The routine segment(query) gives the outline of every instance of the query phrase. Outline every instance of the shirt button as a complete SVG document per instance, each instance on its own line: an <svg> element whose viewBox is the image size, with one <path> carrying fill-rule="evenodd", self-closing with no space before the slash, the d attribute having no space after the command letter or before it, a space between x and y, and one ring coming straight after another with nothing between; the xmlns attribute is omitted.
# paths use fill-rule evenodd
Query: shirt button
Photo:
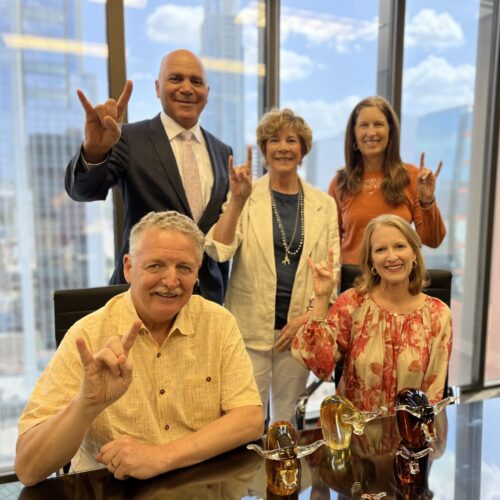
<svg viewBox="0 0 500 500"><path fill-rule="evenodd" d="M164 389L160 389L159 393L161 394L159 395L163 395L165 392L165 390Z"/></svg>
<svg viewBox="0 0 500 500"><path fill-rule="evenodd" d="M161 356L161 352L158 352L156 355L157 358L160 358Z"/></svg>
<svg viewBox="0 0 500 500"><path fill-rule="evenodd" d="M211 377L209 375L207 378L206 376L206 381L209 382L211 381Z"/></svg>
<svg viewBox="0 0 500 500"><path fill-rule="evenodd" d="M164 429L168 431L169 430L169 426L167 423L164 428Z"/></svg>

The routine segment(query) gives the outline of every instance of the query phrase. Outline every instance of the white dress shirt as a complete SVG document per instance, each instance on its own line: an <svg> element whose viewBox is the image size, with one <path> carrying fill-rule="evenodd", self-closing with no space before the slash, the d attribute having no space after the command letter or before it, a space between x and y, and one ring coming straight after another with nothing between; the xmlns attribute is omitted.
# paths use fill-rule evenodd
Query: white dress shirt
<svg viewBox="0 0 500 500"><path fill-rule="evenodd" d="M199 124L198 123L189 130L193 134L192 145L199 171L202 190L203 206L204 210L210 200L212 188L214 183L214 176L205 140ZM187 129L185 129L162 111L161 114L161 120L170 143L176 160L181 178L184 183L182 164L183 139L180 134Z"/></svg>

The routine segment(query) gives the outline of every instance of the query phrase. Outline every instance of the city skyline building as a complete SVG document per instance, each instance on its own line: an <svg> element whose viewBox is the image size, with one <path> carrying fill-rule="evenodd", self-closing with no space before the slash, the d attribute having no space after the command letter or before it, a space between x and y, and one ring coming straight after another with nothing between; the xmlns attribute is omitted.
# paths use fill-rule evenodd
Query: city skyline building
<svg viewBox="0 0 500 500"><path fill-rule="evenodd" d="M231 146L237 159L244 160L245 146L244 121L245 112L244 99L244 57L242 39L242 25L236 22L239 1L235 0L204 0L204 15L201 30L201 39L200 56L207 61L207 77L210 88L208 104L201 117L201 121L205 128Z"/></svg>
<svg viewBox="0 0 500 500"><path fill-rule="evenodd" d="M2 267L0 278L0 434L0 466L13 464L13 447L8 454L3 447L16 433L17 419L41 371L46 365L55 347L53 307L53 291L62 288L80 288L105 283L106 254L104 238L89 223L104 215L102 205L75 203L67 197L64 187L64 172L66 164L81 144L84 119L81 107L74 95L77 86L87 87L91 99L96 77L85 72L84 55L64 50L52 50L41 43L22 47L22 42L31 36L41 40L78 40L82 38L81 0L52 0L41 3L30 0L0 3L0 29L3 35L0 51L1 110L0 133L0 256ZM13 47L8 39L15 35L21 42L21 46ZM90 262L101 261L97 268L91 269Z"/></svg>

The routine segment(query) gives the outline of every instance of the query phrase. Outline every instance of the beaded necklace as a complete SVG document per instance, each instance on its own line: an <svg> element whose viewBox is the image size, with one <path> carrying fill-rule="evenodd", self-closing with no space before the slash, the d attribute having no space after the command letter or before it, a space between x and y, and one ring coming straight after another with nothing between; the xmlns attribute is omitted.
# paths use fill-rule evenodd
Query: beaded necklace
<svg viewBox="0 0 500 500"><path fill-rule="evenodd" d="M304 200L302 186L299 180L299 191L297 199L297 203L296 218L293 232L289 243L287 242L285 230L278 210L271 186L270 187L270 194L273 213L280 231L281 238L284 250L285 250L285 255L282 261L282 265L290 265L290 256L297 255L303 246L304 238ZM294 242L297 232L300 220L300 239L296 248L292 251L292 246Z"/></svg>

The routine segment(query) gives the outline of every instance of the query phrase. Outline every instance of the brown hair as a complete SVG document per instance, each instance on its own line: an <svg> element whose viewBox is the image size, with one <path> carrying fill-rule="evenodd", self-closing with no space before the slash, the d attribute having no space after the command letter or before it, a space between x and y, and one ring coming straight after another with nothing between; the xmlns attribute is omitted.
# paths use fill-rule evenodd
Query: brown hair
<svg viewBox="0 0 500 500"><path fill-rule="evenodd" d="M378 274L372 274L372 269L373 265L371 257L371 238L374 231L378 226L383 225L393 227L399 230L406 239L414 252L416 257L416 264L413 268L409 276L409 284L408 289L411 295L416 295L422 291L423 286L427 285L427 273L421 251L421 241L415 230L402 218L396 215L390 214L385 214L372 219L367 225L360 248L360 253L359 257L362 274L355 282L355 287L362 292L371 291L382 281Z"/></svg>
<svg viewBox="0 0 500 500"><path fill-rule="evenodd" d="M369 107L375 107L383 113L389 126L389 138L384 158L383 167L384 177L381 187L382 196L391 206L396 206L404 202L404 189L409 183L409 176L400 156L400 131L398 118L394 110L386 100L379 96L371 96L362 100L354 107L347 121L344 145L345 167L338 172L336 188L342 200L347 194L356 195L361 191L362 180L364 169L362 156L357 147L354 130L359 115L362 109Z"/></svg>
<svg viewBox="0 0 500 500"><path fill-rule="evenodd" d="M264 157L266 154L266 145L268 140L272 137L278 134L280 130L288 128L296 132L299 137L303 157L312 149L312 130L303 118L290 109L285 108L283 109L274 109L263 115L256 129L257 143Z"/></svg>

